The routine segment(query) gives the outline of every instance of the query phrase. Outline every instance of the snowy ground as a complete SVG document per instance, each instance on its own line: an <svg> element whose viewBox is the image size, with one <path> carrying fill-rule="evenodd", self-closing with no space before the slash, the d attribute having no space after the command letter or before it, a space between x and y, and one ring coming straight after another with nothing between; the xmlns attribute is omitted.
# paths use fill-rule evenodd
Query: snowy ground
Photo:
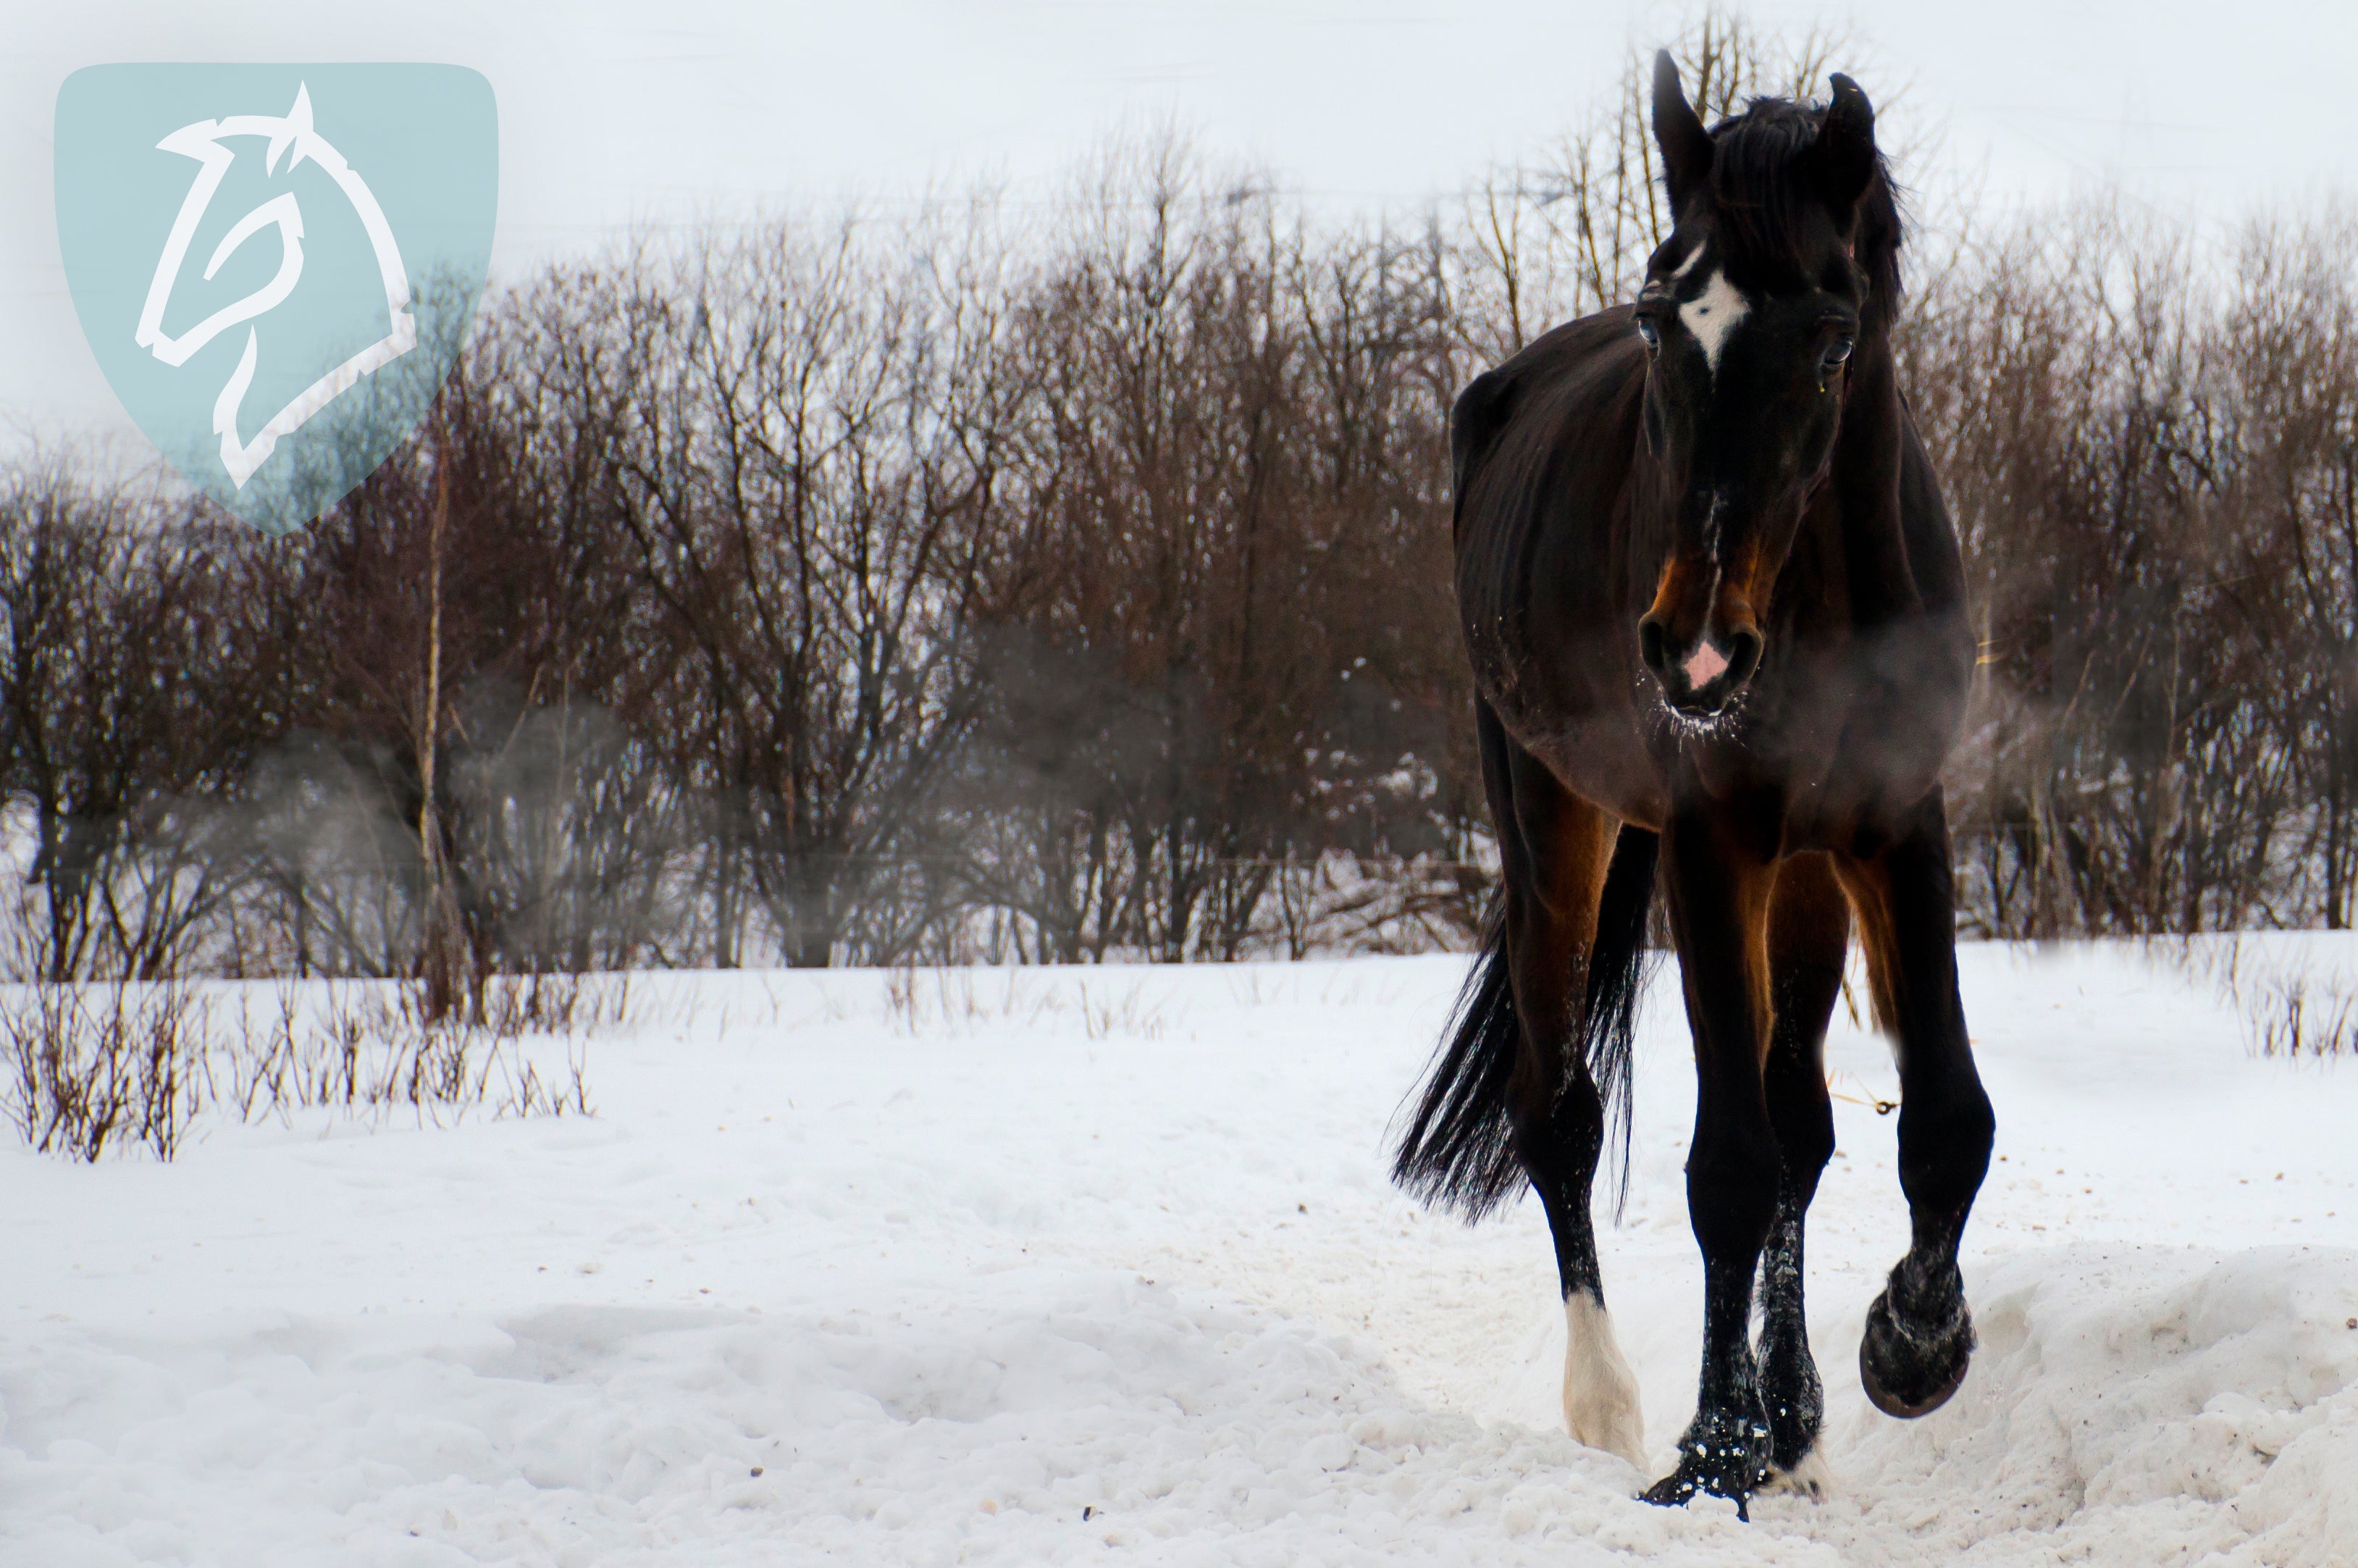
<svg viewBox="0 0 2358 1568"><path fill-rule="evenodd" d="M1542 1220L1531 1202L1477 1231L1418 1212L1382 1180L1383 1129L1423 1063L1462 971L1462 959L919 978L920 1026L892 1016L881 975L695 977L642 983L643 1022L594 1043L588 1065L598 1118L427 1130L218 1128L173 1164L0 1157L0 1562L16 1564L923 1563L2348 1563L2358 1535L2358 1072L2251 1058L2237 1022L2206 993L2123 952L1965 950L1967 1003L2000 1129L1966 1263L1984 1347L1959 1398L1923 1422L1891 1422L1866 1406L1854 1359L1864 1307L1906 1239L1890 1118L1838 1101L1840 1146L1812 1220L1810 1297L1839 1489L1824 1503L1764 1498L1748 1527L1717 1501L1666 1511L1630 1500L1647 1476L1562 1434L1555 1400L1563 1329ZM1658 985L1640 1071L1637 1167L1625 1221L1603 1238L1608 1299L1639 1379L1658 1470L1691 1411L1702 1298L1680 1177L1693 1090L1682 1027ZM1865 1100L1893 1087L1884 1046L1837 1018L1838 1089Z"/></svg>

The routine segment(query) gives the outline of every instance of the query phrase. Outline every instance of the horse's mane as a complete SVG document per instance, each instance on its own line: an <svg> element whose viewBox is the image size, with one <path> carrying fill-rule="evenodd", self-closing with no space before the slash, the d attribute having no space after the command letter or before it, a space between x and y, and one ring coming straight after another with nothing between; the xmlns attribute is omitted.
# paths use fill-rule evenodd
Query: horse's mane
<svg viewBox="0 0 2358 1568"><path fill-rule="evenodd" d="M1815 139L1826 109L1780 98L1759 96L1749 101L1744 114L1724 119L1711 133L1716 146L1710 193L1723 239L1739 263L1768 270L1790 270L1804 250L1804 217L1813 198L1801 178L1796 161ZM1871 330L1887 330L1896 317L1900 296L1899 254L1904 227L1893 182L1878 149L1875 173L1858 204L1853 254L1869 282L1865 313Z"/></svg>

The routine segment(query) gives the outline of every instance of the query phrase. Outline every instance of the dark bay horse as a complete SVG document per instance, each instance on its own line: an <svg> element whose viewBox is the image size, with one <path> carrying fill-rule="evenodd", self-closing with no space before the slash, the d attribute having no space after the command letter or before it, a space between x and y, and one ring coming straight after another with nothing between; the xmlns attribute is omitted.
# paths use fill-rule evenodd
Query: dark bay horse
<svg viewBox="0 0 2358 1568"><path fill-rule="evenodd" d="M1677 951L1700 1086L1687 1177L1690 1216L1705 1265L1705 1326L1696 1415L1650 1500L1683 1503L1700 1488L1739 1503L1776 1477L1813 1489L1823 1395L1802 1312L1804 1218L1834 1140L1821 1051L1854 924L1862 938L1878 1022L1895 1040L1902 1087L1898 1166L1913 1240L1870 1310L1858 1359L1865 1390L1884 1411L1915 1417L1942 1405L1963 1379L1974 1340L1956 1260L1962 1231L1988 1163L1994 1119L1972 1058L1955 977L1952 873L1940 773L1959 731L1974 662L1957 540L1894 372L1900 223L1864 92L1840 74L1823 108L1768 98L1706 131L1666 54L1656 61L1652 114L1675 229L1650 260L1638 301L1559 327L1466 388L1452 416L1456 588L1476 687L1482 765L1504 865L1501 908L1395 1162L1396 1180L1474 1218L1531 1183L1551 1223L1567 1317L1566 1417L1576 1438L1644 1462L1637 1391L1603 1304L1590 1197L1610 1107L1626 1139L1634 1008L1650 906L1659 883Z"/></svg>

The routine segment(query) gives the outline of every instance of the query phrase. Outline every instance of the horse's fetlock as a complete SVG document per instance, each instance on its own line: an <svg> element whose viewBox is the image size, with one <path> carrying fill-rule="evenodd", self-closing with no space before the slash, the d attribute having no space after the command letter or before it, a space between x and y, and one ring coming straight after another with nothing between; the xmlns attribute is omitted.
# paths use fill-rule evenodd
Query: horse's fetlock
<svg viewBox="0 0 2358 1568"><path fill-rule="evenodd" d="M1887 1296L1893 1314L1911 1325L1935 1332L1948 1327L1965 1314L1965 1301L1961 1271L1953 1258L1921 1258L1911 1252L1894 1268L1888 1279Z"/></svg>

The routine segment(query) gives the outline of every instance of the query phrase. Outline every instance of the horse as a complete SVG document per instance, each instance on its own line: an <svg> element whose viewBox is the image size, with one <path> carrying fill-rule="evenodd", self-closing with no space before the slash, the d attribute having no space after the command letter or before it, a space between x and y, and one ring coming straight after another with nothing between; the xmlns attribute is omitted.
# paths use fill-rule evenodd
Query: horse
<svg viewBox="0 0 2358 1568"><path fill-rule="evenodd" d="M1666 52L1655 59L1650 112L1672 221L1635 301L1560 325L1466 387L1451 413L1455 584L1475 689L1479 755L1502 868L1479 955L1398 1147L1392 1175L1411 1194L1476 1220L1530 1184L1550 1224L1567 1322L1563 1407L1574 1437L1646 1465L1639 1394L1606 1311L1590 1206L1609 1111L1616 1116L1626 1183L1635 1009L1658 888L1678 962L1700 1087L1686 1177L1690 1220L1704 1262L1704 1329L1696 1413L1648 1501L1684 1504L1701 1490L1736 1503L1776 1483L1817 1492L1823 1392L1803 1313L1805 1219L1834 1140L1822 1046L1855 927L1877 1024L1893 1041L1900 1078L1899 1182L1911 1215L1911 1243L1870 1309L1858 1355L1864 1390L1882 1411L1909 1419L1939 1408L1963 1382L1975 1342L1957 1249L1990 1157L1995 1119L1974 1063L1955 975L1953 892L1941 771L1959 735L1974 662L1959 544L1894 367L1902 222L1866 93L1841 73L1823 107L1767 96L1706 130Z"/></svg>

